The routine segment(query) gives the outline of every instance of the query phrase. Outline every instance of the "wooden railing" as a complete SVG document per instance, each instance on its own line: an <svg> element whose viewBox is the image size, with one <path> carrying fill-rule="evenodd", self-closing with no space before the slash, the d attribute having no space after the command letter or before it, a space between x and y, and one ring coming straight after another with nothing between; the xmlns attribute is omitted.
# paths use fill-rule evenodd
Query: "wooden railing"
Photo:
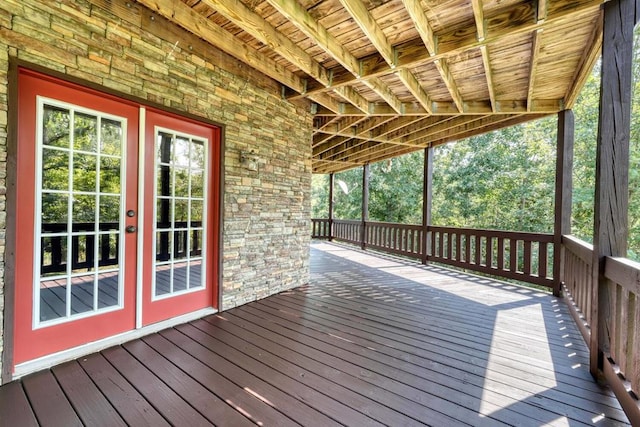
<svg viewBox="0 0 640 427"><path fill-rule="evenodd" d="M331 221L328 219L312 219L311 226L312 224L312 238L317 239L327 239L331 238Z"/></svg>
<svg viewBox="0 0 640 427"><path fill-rule="evenodd" d="M368 247L397 255L401 255L413 258L421 259L423 254L422 251L423 226L381 222L367 222L365 232L365 247Z"/></svg>
<svg viewBox="0 0 640 427"><path fill-rule="evenodd" d="M605 376L632 421L633 426L640 422L640 403L639 398L640 389L640 264L625 258L619 258L607 257L605 263L605 274L608 290L609 300L600 302L599 310L605 310L609 320L607 324L609 339L608 351L604 355L604 369ZM635 415L628 409L635 410Z"/></svg>
<svg viewBox="0 0 640 427"><path fill-rule="evenodd" d="M471 270L548 287L553 287L554 280L552 276L551 257L553 246L553 234L548 234L443 227L429 227L431 235L431 245L428 260Z"/></svg>
<svg viewBox="0 0 640 427"><path fill-rule="evenodd" d="M424 226L392 223L352 220L334 220L331 237L314 230L327 219L313 219L313 234L319 234L323 238L330 238L397 255L425 261L431 261L548 287L553 287L554 282L552 265L553 235L546 234L429 226L425 234Z"/></svg>
<svg viewBox="0 0 640 427"><path fill-rule="evenodd" d="M593 258L593 246L572 236L565 235L562 239L564 256L564 285L563 290L565 299L571 310L572 315L582 334L586 342L589 342L589 328L591 313L591 306L593 287L593 272L592 268Z"/></svg>
<svg viewBox="0 0 640 427"><path fill-rule="evenodd" d="M640 425L640 337L638 331L640 327L640 264L625 258L604 257L605 280L596 285L604 288L594 289L593 246L572 236L563 236L564 280L564 298L586 342L590 343L600 339L598 331L592 331L594 313L604 312L605 324L598 326L606 331L607 342L597 342L596 348L604 350L601 365L602 373L621 404L633 425ZM598 301L600 295L608 295L608 300Z"/></svg>
<svg viewBox="0 0 640 427"><path fill-rule="evenodd" d="M355 244L361 244L361 233L362 221L354 220L334 220L333 223L332 238L336 240L342 241Z"/></svg>

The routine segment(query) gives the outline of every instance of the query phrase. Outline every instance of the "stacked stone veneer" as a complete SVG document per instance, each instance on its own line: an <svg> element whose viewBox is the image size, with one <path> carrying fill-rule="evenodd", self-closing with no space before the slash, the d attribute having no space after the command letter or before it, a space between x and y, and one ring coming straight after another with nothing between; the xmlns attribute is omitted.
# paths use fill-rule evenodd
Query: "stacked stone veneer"
<svg viewBox="0 0 640 427"><path fill-rule="evenodd" d="M308 282L308 256L310 204L309 198L311 174L310 149L312 118L308 109L282 99L279 85L168 22L132 1L36 0L1 0L0 5L0 271L0 316L4 314L4 279L6 212L6 191L8 104L8 75L10 58L16 58L135 97L212 120L224 125L224 175L222 261L222 309L227 309ZM248 170L240 166L240 152L254 150L258 158L258 171ZM0 332L0 350L3 336Z"/></svg>

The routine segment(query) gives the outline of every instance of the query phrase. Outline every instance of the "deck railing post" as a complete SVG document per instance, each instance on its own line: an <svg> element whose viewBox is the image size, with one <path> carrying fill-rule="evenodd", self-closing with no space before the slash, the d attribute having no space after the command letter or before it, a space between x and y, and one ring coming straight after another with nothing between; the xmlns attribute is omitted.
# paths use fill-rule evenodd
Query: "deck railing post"
<svg viewBox="0 0 640 427"><path fill-rule="evenodd" d="M368 220L369 187L369 183L370 167L368 163L363 166L362 193L362 212L361 216L362 220L361 229L360 241L361 245L361 249L365 250L366 246L366 224Z"/></svg>
<svg viewBox="0 0 640 427"><path fill-rule="evenodd" d="M593 247L593 281L590 350L590 371L595 378L602 379L605 360L610 351L612 324L612 314L615 310L615 296L611 294L608 282L604 275L605 261L606 257L627 256L628 223L628 187L633 41L634 27L640 17L640 0L613 0L604 4L600 108L597 143Z"/></svg>
<svg viewBox="0 0 640 427"><path fill-rule="evenodd" d="M334 200L333 193L334 187L335 177L334 173L329 173L329 190L328 223L328 240L331 241L333 240L333 224L334 204Z"/></svg>
<svg viewBox="0 0 640 427"><path fill-rule="evenodd" d="M430 243L431 237L429 229L431 225L432 188L433 162L433 147L426 147L424 151L423 187L422 238L422 263L426 265L428 262L428 250L431 246Z"/></svg>
<svg viewBox="0 0 640 427"><path fill-rule="evenodd" d="M563 264L564 260L562 244L562 236L571 233L571 212L572 190L573 151L574 139L574 116L572 110L565 110L558 113L557 134L557 148L556 167L555 190L555 213L553 259L553 275L554 283L553 292L555 296L560 296L563 282Z"/></svg>

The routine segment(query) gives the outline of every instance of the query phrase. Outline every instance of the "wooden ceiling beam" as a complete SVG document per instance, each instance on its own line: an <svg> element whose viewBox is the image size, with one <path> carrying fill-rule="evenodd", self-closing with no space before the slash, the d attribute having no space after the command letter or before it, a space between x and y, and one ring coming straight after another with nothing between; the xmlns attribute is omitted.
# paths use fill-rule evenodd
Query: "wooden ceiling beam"
<svg viewBox="0 0 640 427"><path fill-rule="evenodd" d="M493 81L493 76L491 68L491 63L488 48L488 46L484 45L480 47L485 75L487 83L487 87L492 111L495 112L497 107L496 102L495 93L495 89Z"/></svg>
<svg viewBox="0 0 640 427"><path fill-rule="evenodd" d="M350 86L344 86L333 89L335 93L361 111L366 114L370 114L370 104L366 99Z"/></svg>
<svg viewBox="0 0 640 427"><path fill-rule="evenodd" d="M590 41L587 48L585 50L578 66L575 74L572 79L573 83L565 96L565 103L564 108L571 109L576 101L587 78L588 78L595 63L599 59L602 45L603 23L603 12L601 11L600 16L597 20L597 24L592 33Z"/></svg>
<svg viewBox="0 0 640 427"><path fill-rule="evenodd" d="M378 116L376 117L369 118L363 123L358 125L356 129L356 135L363 135L369 132L371 132L380 127L399 118L399 116Z"/></svg>
<svg viewBox="0 0 640 427"><path fill-rule="evenodd" d="M484 18L483 4L482 0L472 0L472 6L474 18L476 26L477 34L477 39L480 43L486 38Z"/></svg>
<svg viewBox="0 0 640 427"><path fill-rule="evenodd" d="M442 58L434 61L434 63L440 74L452 98L455 105L459 112L464 112L464 103L461 95L456 84L452 74L448 66L446 59Z"/></svg>
<svg viewBox="0 0 640 427"><path fill-rule="evenodd" d="M527 111L530 112L532 108L534 92L535 88L535 83L536 73L540 49L541 44L541 40L543 29L538 29L532 33L531 54L529 72L528 92L527 99Z"/></svg>
<svg viewBox="0 0 640 427"><path fill-rule="evenodd" d="M347 70L355 76L359 77L359 60L344 48L343 44L334 37L300 5L299 1L283 0L266 0L270 4L314 42L318 46L331 56Z"/></svg>
<svg viewBox="0 0 640 427"><path fill-rule="evenodd" d="M314 60L306 51L301 48L290 39L278 31L259 15L251 10L241 2L236 0L201 0L202 3L220 13L240 28L264 44L316 80L326 86L331 86L331 76L327 69Z"/></svg>
<svg viewBox="0 0 640 427"><path fill-rule="evenodd" d="M547 16L548 7L547 0L536 0L536 23L542 23L546 20Z"/></svg>
<svg viewBox="0 0 640 427"><path fill-rule="evenodd" d="M211 22L205 17L196 12L184 3L171 0L135 0L139 3L174 23L199 37L228 54L234 57L264 74L300 93L306 91L306 83L299 77L265 55L249 47L235 38L232 34Z"/></svg>
<svg viewBox="0 0 640 427"><path fill-rule="evenodd" d="M370 136L375 138L379 138L397 131L404 128L413 126L417 123L434 123L438 120L442 120L442 117L414 117L411 116L407 117L400 117L393 121L386 124L375 129L370 132Z"/></svg>
<svg viewBox="0 0 640 427"><path fill-rule="evenodd" d="M429 57L434 57L437 53L437 41L427 17L424 12L421 5L420 0L402 0L405 8L412 19L427 50ZM439 59L434 62L459 112L463 111L464 108L462 98L449 69L445 59ZM433 110L430 99L415 79L409 72L407 68L402 68L397 74L410 91L430 114ZM474 3L481 0L473 0Z"/></svg>
<svg viewBox="0 0 640 427"><path fill-rule="evenodd" d="M344 45L335 38L306 11L297 1L285 0L267 0L270 4L313 41L316 45L320 47L354 76L358 78L360 74L360 63L358 59L344 48ZM366 108L364 99L355 90L351 89L341 90L341 88L346 86L338 86L334 92L363 112L369 115L369 109L368 102ZM387 98L381 94L391 93L391 90L380 81L374 90L386 100ZM387 50L393 51L385 36L384 41L387 46ZM359 10L359 6L350 1L349 5ZM394 98L391 102L396 102ZM369 12L364 9L367 14ZM396 109L390 104L392 108Z"/></svg>
<svg viewBox="0 0 640 427"><path fill-rule="evenodd" d="M412 20L430 56L436 55L437 50L437 40L428 19L423 10L420 0L402 0L404 6Z"/></svg>
<svg viewBox="0 0 640 427"><path fill-rule="evenodd" d="M402 102L398 98L383 81L378 78L371 78L363 81L364 84L379 95L382 99L386 101L389 106L398 114L403 114L405 110L404 110Z"/></svg>
<svg viewBox="0 0 640 427"><path fill-rule="evenodd" d="M326 108L331 111L335 114L341 114L344 110L344 106L336 100L328 95L324 93L315 93L317 94L312 94L308 96L309 99Z"/></svg>
<svg viewBox="0 0 640 427"><path fill-rule="evenodd" d="M396 67L396 61L394 49L376 20L372 17L362 0L340 0L340 2L368 38L369 40L389 66L393 69Z"/></svg>
<svg viewBox="0 0 640 427"><path fill-rule="evenodd" d="M398 77L412 94L418 101L426 111L428 114L432 114L433 108L433 102L429 96L424 90L415 76L407 68L402 69L398 70L397 75Z"/></svg>

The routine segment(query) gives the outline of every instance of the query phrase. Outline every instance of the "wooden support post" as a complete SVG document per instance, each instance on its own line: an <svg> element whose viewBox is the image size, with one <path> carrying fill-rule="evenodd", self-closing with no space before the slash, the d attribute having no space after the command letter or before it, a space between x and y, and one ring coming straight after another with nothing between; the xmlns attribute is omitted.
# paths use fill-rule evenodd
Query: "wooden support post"
<svg viewBox="0 0 640 427"><path fill-rule="evenodd" d="M593 267L593 275L594 285L592 295L590 354L590 372L595 378L602 379L604 358L609 355L612 305L616 301L604 276L605 256L627 256L628 220L628 178L632 73L633 43L633 31L638 18L640 0L613 0L603 4L604 11L601 83L600 108L597 144L593 244L594 248Z"/></svg>
<svg viewBox="0 0 640 427"><path fill-rule="evenodd" d="M422 245L422 263L426 265L428 262L428 250L430 247L430 241L431 237L429 229L431 225L432 190L433 160L433 147L428 147L424 149L423 189L423 201L422 224L423 234Z"/></svg>
<svg viewBox="0 0 640 427"><path fill-rule="evenodd" d="M331 241L333 240L333 226L334 204L334 200L333 193L334 187L335 177L334 173L329 173L329 196L328 217L329 223L328 228L329 226L328 235L328 240Z"/></svg>
<svg viewBox="0 0 640 427"><path fill-rule="evenodd" d="M553 294L558 297L561 296L561 290L563 279L563 259L562 236L566 234L571 234L571 216L573 155L574 135L574 116L572 110L565 110L558 113L556 173L555 190L555 212L554 235L553 262L553 277L554 281Z"/></svg>
<svg viewBox="0 0 640 427"><path fill-rule="evenodd" d="M362 212L361 219L362 217L361 232L361 248L364 250L366 247L366 224L368 220L368 214L369 192L369 183L370 167L368 163L363 166L362 195Z"/></svg>

